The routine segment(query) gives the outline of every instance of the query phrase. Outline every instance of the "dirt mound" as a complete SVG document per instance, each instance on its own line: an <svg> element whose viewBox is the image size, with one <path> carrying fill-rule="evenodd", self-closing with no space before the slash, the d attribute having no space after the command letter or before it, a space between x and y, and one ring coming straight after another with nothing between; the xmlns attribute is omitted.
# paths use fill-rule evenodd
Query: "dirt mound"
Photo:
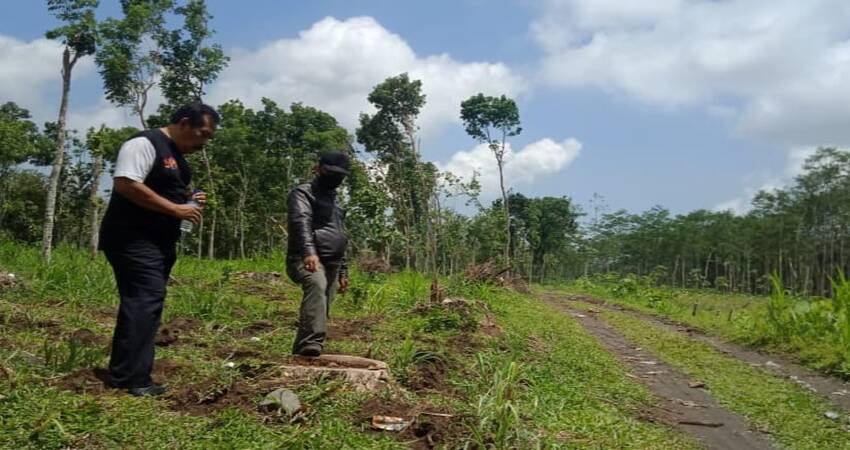
<svg viewBox="0 0 850 450"><path fill-rule="evenodd" d="M174 378L181 373L190 369L190 368L187 364L169 359L159 359L154 362L154 366L152 372L152 377L155 383L167 384L169 380Z"/></svg>
<svg viewBox="0 0 850 450"><path fill-rule="evenodd" d="M155 345L160 346L168 346L177 343L181 337L185 337L188 333L199 328L201 323L197 319L177 317L173 319L168 323L160 327L155 338Z"/></svg>
<svg viewBox="0 0 850 450"><path fill-rule="evenodd" d="M230 406L234 406L248 412L257 411L257 402L261 394L261 389L238 380L225 385L218 384L218 380L207 380L207 381L189 386L175 392L168 397L174 410L200 416L206 416Z"/></svg>
<svg viewBox="0 0 850 450"><path fill-rule="evenodd" d="M380 273L384 274L392 271L390 265L382 258L375 256L365 256L357 259L357 267L362 271L368 274L372 275Z"/></svg>
<svg viewBox="0 0 850 450"><path fill-rule="evenodd" d="M0 269L0 291L13 288L19 285L20 282L16 274L4 271Z"/></svg>
<svg viewBox="0 0 850 450"><path fill-rule="evenodd" d="M526 281L520 277L509 274L511 267L506 267L500 266L491 260L482 264L471 265L466 269L465 276L466 279L475 283L483 283L495 285L514 290L521 293L527 294L531 293L530 287Z"/></svg>
<svg viewBox="0 0 850 450"><path fill-rule="evenodd" d="M104 344L108 341L105 336L98 335L88 329L82 328L76 330L69 336L68 341L73 344L81 346L91 346Z"/></svg>
<svg viewBox="0 0 850 450"><path fill-rule="evenodd" d="M106 383L108 378L108 371L104 368L83 368L75 371L56 380L52 385L62 390L72 391L77 393L100 394L104 393L109 389Z"/></svg>
<svg viewBox="0 0 850 450"><path fill-rule="evenodd" d="M449 370L449 364L442 359L435 359L416 364L404 384L410 389L418 393L431 392L440 392L445 394L454 395L454 389L446 382L446 375Z"/></svg>
<svg viewBox="0 0 850 450"><path fill-rule="evenodd" d="M376 323L380 322L380 318L376 317L365 317L363 318L350 319L342 318L332 318L327 326L327 339L332 341L343 340L369 341L371 338L371 329Z"/></svg>

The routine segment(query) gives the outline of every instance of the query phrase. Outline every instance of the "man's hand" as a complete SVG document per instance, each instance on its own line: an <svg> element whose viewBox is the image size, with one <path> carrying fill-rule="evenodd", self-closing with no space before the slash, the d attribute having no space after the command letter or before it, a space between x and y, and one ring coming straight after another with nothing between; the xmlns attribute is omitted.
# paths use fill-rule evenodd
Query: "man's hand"
<svg viewBox="0 0 850 450"><path fill-rule="evenodd" d="M340 294L344 294L347 292L349 284L349 280L347 276L348 275L340 275L339 280L339 287L338 291Z"/></svg>
<svg viewBox="0 0 850 450"><path fill-rule="evenodd" d="M311 255L304 258L303 261L306 270L310 272L316 272L320 263L318 255Z"/></svg>
<svg viewBox="0 0 850 450"><path fill-rule="evenodd" d="M192 195L191 198L200 204L202 208L205 206L207 198L205 192L201 191Z"/></svg>
<svg viewBox="0 0 850 450"><path fill-rule="evenodd" d="M202 212L200 208L192 205L186 204L176 204L173 206L172 215L175 217L182 220L187 220L191 221L195 225L199 224L202 216Z"/></svg>

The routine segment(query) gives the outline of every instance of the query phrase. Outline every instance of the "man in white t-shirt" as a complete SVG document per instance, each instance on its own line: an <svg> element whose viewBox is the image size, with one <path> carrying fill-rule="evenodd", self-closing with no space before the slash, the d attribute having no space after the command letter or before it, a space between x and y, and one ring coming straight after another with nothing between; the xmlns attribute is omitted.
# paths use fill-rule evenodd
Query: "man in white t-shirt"
<svg viewBox="0 0 850 450"><path fill-rule="evenodd" d="M135 396L156 396L165 392L165 387L153 383L150 376L154 359L154 338L160 322L169 275L176 259L176 243L180 235L180 220L188 220L196 224L201 220L202 209L186 203L192 196L202 206L206 200L204 194L190 195L191 171L183 155L198 151L212 137L220 120L218 113L207 105L196 103L181 107L171 116L170 124L161 128L142 131L121 146L115 167L113 191L101 227L99 247L105 254L114 271L120 297L120 305L112 344L108 382L110 386L125 389Z"/></svg>

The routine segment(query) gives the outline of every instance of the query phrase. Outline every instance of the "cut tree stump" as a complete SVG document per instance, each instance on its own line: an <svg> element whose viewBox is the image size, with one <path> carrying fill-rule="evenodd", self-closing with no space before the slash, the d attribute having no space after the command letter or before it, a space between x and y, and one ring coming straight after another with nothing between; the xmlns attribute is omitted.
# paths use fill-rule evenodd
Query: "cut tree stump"
<svg viewBox="0 0 850 450"><path fill-rule="evenodd" d="M287 363L281 366L285 377L300 379L312 379L323 375L343 381L357 391L375 391L387 385L391 380L389 368L386 363L376 360L354 356L329 354L315 357L292 356Z"/></svg>

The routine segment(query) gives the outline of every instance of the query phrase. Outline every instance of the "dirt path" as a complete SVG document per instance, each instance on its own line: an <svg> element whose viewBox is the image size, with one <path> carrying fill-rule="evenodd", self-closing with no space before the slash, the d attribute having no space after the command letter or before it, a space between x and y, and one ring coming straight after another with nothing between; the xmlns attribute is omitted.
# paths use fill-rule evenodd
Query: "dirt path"
<svg viewBox="0 0 850 450"><path fill-rule="evenodd" d="M671 366L653 357L647 352L633 345L628 339L593 315L571 309L561 296L544 296L545 300L560 310L574 317L616 357L630 369L629 376L638 379L663 401L658 408L650 412L652 419L667 423L689 435L694 436L708 448L727 450L758 449L771 449L775 448L768 437L761 433L751 430L743 418L719 405L715 399L705 390L701 388L696 380L691 380L685 375Z"/></svg>
<svg viewBox="0 0 850 450"><path fill-rule="evenodd" d="M850 412L850 384L839 379L819 374L796 363L786 357L761 353L743 346L731 343L714 336L708 335L697 329L681 324L669 319L630 309L592 297L584 295L575 295L555 296L547 295L547 298L590 303L601 307L631 315L654 324L667 330L685 335L692 339L705 343L722 353L761 368L772 374L789 379L806 389L819 394L836 406Z"/></svg>

